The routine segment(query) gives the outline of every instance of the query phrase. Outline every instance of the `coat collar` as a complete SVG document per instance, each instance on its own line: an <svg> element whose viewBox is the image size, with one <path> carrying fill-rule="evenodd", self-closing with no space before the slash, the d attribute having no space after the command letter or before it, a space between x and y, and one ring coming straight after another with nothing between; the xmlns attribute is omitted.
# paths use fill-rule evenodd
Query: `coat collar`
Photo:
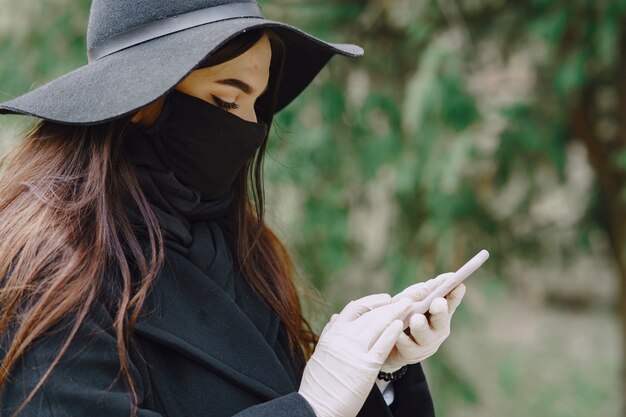
<svg viewBox="0 0 626 417"><path fill-rule="evenodd" d="M254 324L248 316L259 317L263 314L273 316L270 311L258 298L256 303L252 303L249 298L243 305L248 315L214 282L184 257L172 251L166 251L166 261L144 306L144 315L135 328L138 334L172 348L221 374L226 378L266 400L297 390L275 353L273 347L277 337L278 327L277 317L267 327L264 335L258 328L259 318Z"/></svg>

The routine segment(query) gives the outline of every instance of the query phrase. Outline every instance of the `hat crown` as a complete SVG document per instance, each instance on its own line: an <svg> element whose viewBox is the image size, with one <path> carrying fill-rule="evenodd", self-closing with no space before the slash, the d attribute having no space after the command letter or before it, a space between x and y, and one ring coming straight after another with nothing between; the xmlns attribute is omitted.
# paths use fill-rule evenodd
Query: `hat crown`
<svg viewBox="0 0 626 417"><path fill-rule="evenodd" d="M107 39L144 25L167 18L176 16L194 11L227 4L240 3L249 3L256 4L256 0L124 0L94 0L91 6L87 34L87 47L92 48Z"/></svg>

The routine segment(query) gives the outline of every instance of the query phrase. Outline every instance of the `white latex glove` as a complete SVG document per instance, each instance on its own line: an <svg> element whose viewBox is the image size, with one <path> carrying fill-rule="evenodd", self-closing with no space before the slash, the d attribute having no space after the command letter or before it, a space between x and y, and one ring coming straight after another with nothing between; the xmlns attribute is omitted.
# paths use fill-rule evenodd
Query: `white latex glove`
<svg viewBox="0 0 626 417"><path fill-rule="evenodd" d="M349 303L340 313L333 316L322 332L314 352L306 365L299 392L309 403L318 417L353 417L357 415L373 386L382 364L388 356L403 329L403 321L408 312L409 299L391 303L391 297L386 294L375 294Z"/></svg>
<svg viewBox="0 0 626 417"><path fill-rule="evenodd" d="M465 284L460 284L444 298L437 298L432 301L428 312L429 318L421 314L413 314L408 321L408 335L404 332L400 334L395 346L381 368L382 372L393 372L403 366L420 362L434 354L449 335L452 315L460 303L465 293ZM420 302L447 278L453 273L446 273L428 281L412 285L400 293L393 297L392 301L397 302L408 299L414 302Z"/></svg>

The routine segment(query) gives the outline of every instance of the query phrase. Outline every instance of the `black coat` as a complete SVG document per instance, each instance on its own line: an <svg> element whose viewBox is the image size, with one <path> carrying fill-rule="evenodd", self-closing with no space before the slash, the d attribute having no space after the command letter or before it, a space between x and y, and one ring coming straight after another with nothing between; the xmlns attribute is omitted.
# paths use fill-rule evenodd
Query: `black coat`
<svg viewBox="0 0 626 417"><path fill-rule="evenodd" d="M165 265L146 303L144 317L136 327L130 360L140 402L137 416L142 417L204 417L233 416L314 417L314 413L305 400L298 394L299 376L294 369L278 319L254 294L244 281L237 294L237 303L187 259L174 251L168 251ZM72 417L91 416L126 417L130 415L129 393L118 373L119 366L116 343L112 330L113 319L104 307L98 305L46 383L20 416ZM373 388L359 416L386 417L392 416L423 417L434 415L431 399L421 366L415 365L395 386L396 399L392 405L393 413L385 403L377 387ZM56 355L65 334L60 331L38 342L20 361L0 396L0 417L9 416L31 390Z"/></svg>

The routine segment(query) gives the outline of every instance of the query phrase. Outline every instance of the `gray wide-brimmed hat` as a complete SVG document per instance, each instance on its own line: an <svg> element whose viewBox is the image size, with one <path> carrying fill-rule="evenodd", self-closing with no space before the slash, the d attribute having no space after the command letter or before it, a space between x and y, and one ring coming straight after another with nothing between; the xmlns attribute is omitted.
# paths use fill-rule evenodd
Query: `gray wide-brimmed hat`
<svg viewBox="0 0 626 417"><path fill-rule="evenodd" d="M92 124L104 122L133 112L168 92L209 55L237 35L254 28L271 28L284 42L286 47L283 74L277 97L276 111L285 107L307 86L334 54L357 57L363 54L363 49L356 45L328 43L287 24L266 19L262 15L260 6L252 0L93 0L91 8L87 33L88 63L81 67L21 96L0 104L0 113L22 114L67 124Z"/></svg>

